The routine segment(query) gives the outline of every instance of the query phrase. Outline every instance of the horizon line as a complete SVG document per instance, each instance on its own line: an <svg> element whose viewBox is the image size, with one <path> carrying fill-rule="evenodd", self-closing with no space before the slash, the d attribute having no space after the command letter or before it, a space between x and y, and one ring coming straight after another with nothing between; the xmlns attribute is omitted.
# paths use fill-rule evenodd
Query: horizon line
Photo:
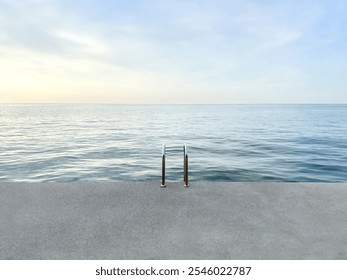
<svg viewBox="0 0 347 280"><path fill-rule="evenodd" d="M197 105L201 106L204 105L208 106L209 105L347 105L347 103L108 103L78 102L0 102L0 106L3 105L118 105L135 106L152 105L156 105L160 106L165 105L165 106L170 105L174 106Z"/></svg>

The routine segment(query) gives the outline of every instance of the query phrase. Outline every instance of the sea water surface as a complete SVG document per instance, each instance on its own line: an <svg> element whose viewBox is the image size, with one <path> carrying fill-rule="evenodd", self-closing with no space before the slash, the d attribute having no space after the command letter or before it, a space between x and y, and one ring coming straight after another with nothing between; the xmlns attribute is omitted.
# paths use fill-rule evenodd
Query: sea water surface
<svg viewBox="0 0 347 280"><path fill-rule="evenodd" d="M187 143L189 154L189 172L190 180L227 181L279 181L302 182L318 181L327 182L347 182L347 105L74 105L30 105L0 105L0 180L33 182L56 181L60 182L102 180L114 181L133 180L160 180L161 172L161 151L163 142L167 144L167 179L173 181L182 181L183 161L182 144Z"/></svg>

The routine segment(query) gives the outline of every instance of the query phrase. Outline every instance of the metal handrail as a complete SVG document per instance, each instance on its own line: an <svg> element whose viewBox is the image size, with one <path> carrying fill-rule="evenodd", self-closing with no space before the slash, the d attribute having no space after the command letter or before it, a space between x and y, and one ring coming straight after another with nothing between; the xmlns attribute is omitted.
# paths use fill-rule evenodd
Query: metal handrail
<svg viewBox="0 0 347 280"><path fill-rule="evenodd" d="M188 178L188 155L187 146L185 143L183 146L184 164L184 168L183 177L184 185L185 187L189 187ZM161 187L164 188L166 187L166 182L165 177L166 167L165 163L166 157L166 146L167 145L163 144L162 151L162 174Z"/></svg>
<svg viewBox="0 0 347 280"><path fill-rule="evenodd" d="M165 188L166 187L165 176L165 157L166 149L165 144L163 144L162 151L162 177L161 188Z"/></svg>
<svg viewBox="0 0 347 280"><path fill-rule="evenodd" d="M185 143L183 147L184 157L184 175L183 173L184 185L185 187L189 187L188 176L188 155L187 146Z"/></svg>

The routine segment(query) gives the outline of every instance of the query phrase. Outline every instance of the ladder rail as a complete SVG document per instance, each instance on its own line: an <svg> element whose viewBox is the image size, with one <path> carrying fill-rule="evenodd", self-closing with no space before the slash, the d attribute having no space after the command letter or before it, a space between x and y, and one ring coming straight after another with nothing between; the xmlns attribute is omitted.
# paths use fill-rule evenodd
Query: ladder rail
<svg viewBox="0 0 347 280"><path fill-rule="evenodd" d="M166 187L165 176L165 160L166 148L165 144L163 144L162 151L162 177L161 188L165 188Z"/></svg>
<svg viewBox="0 0 347 280"><path fill-rule="evenodd" d="M189 187L188 176L188 153L187 146L185 143L183 147L184 157L184 175L183 173L184 185L185 187Z"/></svg>
<svg viewBox="0 0 347 280"><path fill-rule="evenodd" d="M185 143L183 146L183 177L184 187L189 187L188 174L188 151L187 146ZM167 145L163 144L162 151L162 172L161 187L164 188L166 187L166 180L165 176L166 168L166 146Z"/></svg>

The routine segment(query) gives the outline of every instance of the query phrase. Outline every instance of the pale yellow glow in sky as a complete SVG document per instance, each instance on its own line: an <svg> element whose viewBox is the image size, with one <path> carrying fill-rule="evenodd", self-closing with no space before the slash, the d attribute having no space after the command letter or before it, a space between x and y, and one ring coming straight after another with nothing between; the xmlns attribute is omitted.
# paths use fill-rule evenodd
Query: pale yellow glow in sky
<svg viewBox="0 0 347 280"><path fill-rule="evenodd" d="M121 68L104 63L87 59L73 58L72 59L51 55L35 53L30 51L22 50L20 51L11 51L1 58L0 83L0 102L16 103L17 102L39 102L57 102L61 103L68 102L98 102L135 103L136 101L145 101L137 94L146 91L146 84L154 82L152 77L146 74Z"/></svg>

